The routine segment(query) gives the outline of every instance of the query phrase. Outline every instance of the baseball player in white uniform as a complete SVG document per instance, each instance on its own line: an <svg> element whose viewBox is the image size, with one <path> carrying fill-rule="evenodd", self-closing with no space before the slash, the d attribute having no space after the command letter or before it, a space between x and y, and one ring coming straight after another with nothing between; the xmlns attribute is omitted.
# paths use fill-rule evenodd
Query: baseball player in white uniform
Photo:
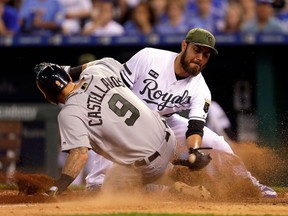
<svg viewBox="0 0 288 216"><path fill-rule="evenodd" d="M113 178L109 180L109 188L113 187L112 182L117 184L113 185L117 188L127 185L127 182L132 183L140 179L140 183L146 184L154 181L161 177L165 171L167 166L175 154L176 144L175 135L158 113L150 110L123 82L119 75L121 64L115 60L110 58L105 58L96 62L82 72L79 83L75 84L71 78L61 66L49 63L42 63L35 66L36 78L36 82L39 89L43 94L48 102L55 104L60 103L64 104L58 116L58 121L61 140L61 150L68 153L60 178L55 183L47 192L48 195L53 195L61 193L70 185L80 172L88 158L88 151L92 149L107 159L113 161ZM103 185L105 186L106 178Z"/></svg>
<svg viewBox="0 0 288 216"><path fill-rule="evenodd" d="M175 133L177 140L177 150L180 157L187 157L187 148L212 147L213 149L223 151L230 154L234 154L230 146L224 139L205 126L204 127L211 99L211 94L209 89L201 72L207 64L211 55L219 53L215 48L215 38L211 33L204 29L200 28L194 28L189 31L181 44L181 52L177 53L165 50L150 48L144 48L138 52L124 64L121 72L121 76L124 82L150 109L158 112L161 116L166 118L168 124ZM277 193L271 188L264 185L260 184L258 180L244 167L235 167L235 174L251 179L252 183L259 188L263 196L268 197L276 197ZM95 165L86 180L91 185L93 184L89 177L96 179L95 173L100 171ZM190 110L187 119L176 113L186 110ZM109 160L107 166L111 166ZM214 171L210 170L211 174Z"/></svg>

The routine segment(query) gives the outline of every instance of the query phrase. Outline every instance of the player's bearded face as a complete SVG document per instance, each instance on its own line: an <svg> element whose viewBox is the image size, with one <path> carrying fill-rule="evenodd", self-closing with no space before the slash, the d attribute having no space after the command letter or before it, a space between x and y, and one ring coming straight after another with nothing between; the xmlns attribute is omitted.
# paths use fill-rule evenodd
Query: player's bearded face
<svg viewBox="0 0 288 216"><path fill-rule="evenodd" d="M197 76L204 68L206 64L205 65L201 65L201 62L197 61L195 58L187 56L188 52L187 51L189 48L189 44L187 44L184 51L182 53L180 60L181 65L185 72L193 76Z"/></svg>

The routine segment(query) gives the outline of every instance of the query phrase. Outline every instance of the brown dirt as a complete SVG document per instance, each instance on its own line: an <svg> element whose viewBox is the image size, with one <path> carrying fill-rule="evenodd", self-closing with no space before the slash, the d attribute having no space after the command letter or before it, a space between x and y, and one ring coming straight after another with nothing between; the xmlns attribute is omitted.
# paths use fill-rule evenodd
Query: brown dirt
<svg viewBox="0 0 288 216"><path fill-rule="evenodd" d="M250 215L263 215L267 214L272 215L288 215L288 198L283 196L275 199L262 198L260 199L252 199L246 198L241 201L224 201L210 200L208 201L198 200L188 195L172 194L153 195L143 194L118 195L120 194L108 195L101 194L95 195L86 195L81 192L76 192L72 194L60 196L55 199L50 199L44 198L39 195L19 196L10 192L10 194L6 193L4 196L3 192L0 197L6 200L6 204L0 204L0 215L27 215L31 216L36 215L59 215L82 214L97 214L128 212L155 213L181 213L216 214L233 215L237 214ZM9 204L9 202L14 203L15 201L19 204Z"/></svg>
<svg viewBox="0 0 288 216"><path fill-rule="evenodd" d="M262 198L252 185L248 182L235 176L231 170L232 166L241 162L237 158L215 152L210 152L213 159L212 165L218 171L211 175L207 175L206 170L190 172L186 167L176 167L173 171L171 176L173 180L180 180L191 185L203 185L210 190L212 197L210 200L203 200L197 199L192 196L174 192L167 192L163 194L150 194L137 192L129 194L106 194L108 193L88 194L83 191L76 190L68 191L62 195L55 198L50 198L44 196L40 193L53 183L54 180L44 175L38 174L17 175L17 180L19 188L21 192L25 192L29 191L34 195L19 195L18 190L4 190L0 191L0 215L58 215L81 214L96 214L127 212L158 213L181 213L216 214L233 215L237 214L244 215L288 215L288 192L279 192L277 198ZM234 150L243 160L247 168L260 180L268 185L272 185L279 180L279 173L283 172L285 161L274 152L267 148L259 148L256 144L250 143L237 144L232 145ZM220 166L217 161L217 157L221 157L222 165ZM30 190L26 190L27 186Z"/></svg>

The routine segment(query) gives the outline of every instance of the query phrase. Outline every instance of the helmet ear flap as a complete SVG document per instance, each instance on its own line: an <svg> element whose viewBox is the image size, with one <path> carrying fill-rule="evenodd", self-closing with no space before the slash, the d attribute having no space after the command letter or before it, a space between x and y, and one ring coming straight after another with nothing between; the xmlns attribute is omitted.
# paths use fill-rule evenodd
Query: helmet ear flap
<svg viewBox="0 0 288 216"><path fill-rule="evenodd" d="M48 93L41 89L41 83L40 86L38 81L36 81L36 84L38 88L44 96L44 97L48 102L52 104L56 104L58 103L57 101L57 97L56 95L54 96Z"/></svg>

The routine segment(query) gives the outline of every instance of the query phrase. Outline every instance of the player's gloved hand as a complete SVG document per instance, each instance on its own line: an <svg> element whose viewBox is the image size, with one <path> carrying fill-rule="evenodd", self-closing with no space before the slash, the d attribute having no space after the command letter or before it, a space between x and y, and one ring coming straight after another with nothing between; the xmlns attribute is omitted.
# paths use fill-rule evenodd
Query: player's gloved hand
<svg viewBox="0 0 288 216"><path fill-rule="evenodd" d="M189 148L189 156L188 160L189 162L189 168L192 169L198 170L203 168L209 164L212 159L210 155L211 154L205 154L198 150L203 149L213 149L211 148ZM195 157L194 163L192 159L190 158L194 158Z"/></svg>
<svg viewBox="0 0 288 216"><path fill-rule="evenodd" d="M52 186L49 190L42 194L45 196L50 197L55 197L57 195L59 190L58 191L58 187L54 186Z"/></svg>
<svg viewBox="0 0 288 216"><path fill-rule="evenodd" d="M188 159L177 159L173 161L173 164L176 165L180 165L189 167L189 169L194 170L199 170L203 168L209 164L212 159L210 155L211 154L205 154L200 151L200 150L205 149L213 149L210 147L201 148L189 148L189 154Z"/></svg>

